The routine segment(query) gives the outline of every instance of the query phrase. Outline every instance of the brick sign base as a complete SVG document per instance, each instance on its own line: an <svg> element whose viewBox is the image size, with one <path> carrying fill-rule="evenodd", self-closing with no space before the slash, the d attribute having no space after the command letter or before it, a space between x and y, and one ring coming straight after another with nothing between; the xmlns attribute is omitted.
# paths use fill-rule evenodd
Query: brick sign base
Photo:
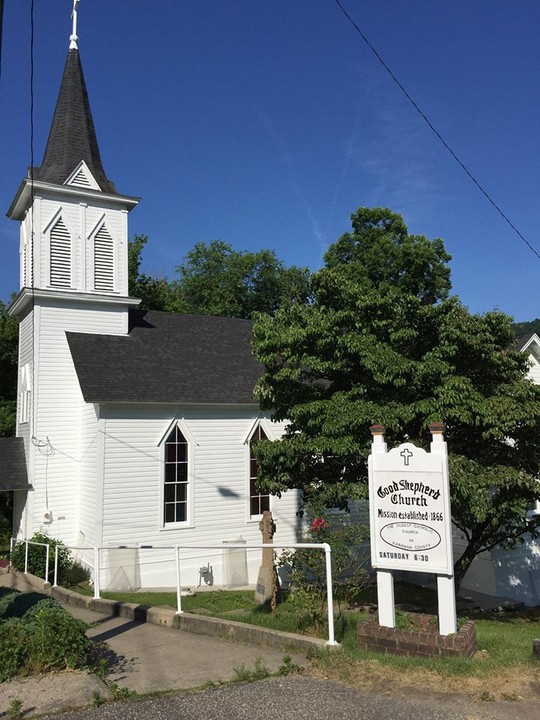
<svg viewBox="0 0 540 720"><path fill-rule="evenodd" d="M476 628L473 621L467 621L455 634L444 636L439 635L436 617L417 613L407 613L416 628L410 629L392 628L380 626L376 617L359 623L357 627L357 641L359 649L382 652L386 654L401 655L415 657L437 657L441 656L472 657L477 650L476 635ZM433 617L433 624L429 623Z"/></svg>

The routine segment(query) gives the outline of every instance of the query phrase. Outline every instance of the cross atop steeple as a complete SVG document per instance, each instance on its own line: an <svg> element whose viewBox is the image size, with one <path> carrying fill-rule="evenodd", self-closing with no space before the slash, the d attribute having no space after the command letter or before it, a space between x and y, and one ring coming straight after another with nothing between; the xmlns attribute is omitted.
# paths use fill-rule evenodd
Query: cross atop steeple
<svg viewBox="0 0 540 720"><path fill-rule="evenodd" d="M78 40L77 31L77 8L80 0L73 0L73 9L71 17L72 19L72 33L70 37L70 44L69 49L78 49L78 43L77 45Z"/></svg>

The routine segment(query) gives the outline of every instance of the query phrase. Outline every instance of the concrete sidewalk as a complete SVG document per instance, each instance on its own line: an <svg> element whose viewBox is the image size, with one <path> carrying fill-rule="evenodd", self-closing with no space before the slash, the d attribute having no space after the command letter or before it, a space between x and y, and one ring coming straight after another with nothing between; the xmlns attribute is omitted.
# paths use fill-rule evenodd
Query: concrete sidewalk
<svg viewBox="0 0 540 720"><path fill-rule="evenodd" d="M258 662L274 673L282 665L284 654L289 654L295 663L306 666L306 655L286 652L282 649L239 643L125 618L102 614L86 608L67 604L64 608L79 619L92 624L87 634L96 641L105 643L104 655L109 661L110 671L103 684L95 675L70 672L35 678L14 679L0 684L0 713L7 710L10 702L17 697L23 700L24 708L36 713L50 712L91 703L95 692L106 698L110 693L108 685L115 682L119 687L143 693L200 687L206 683L218 683L234 679L242 667L253 670ZM25 592L36 592L36 587L22 577L8 573L0 573L0 587L10 587Z"/></svg>

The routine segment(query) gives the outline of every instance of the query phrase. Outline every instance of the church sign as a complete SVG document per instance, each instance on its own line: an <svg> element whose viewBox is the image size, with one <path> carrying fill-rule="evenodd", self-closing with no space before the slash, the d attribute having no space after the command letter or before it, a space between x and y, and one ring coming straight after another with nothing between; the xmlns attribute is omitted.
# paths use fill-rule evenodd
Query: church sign
<svg viewBox="0 0 540 720"><path fill-rule="evenodd" d="M405 443L386 452L371 454L369 460L369 482L372 566L379 569L403 570L452 575L451 523L447 466L445 454L426 451L410 443Z"/></svg>

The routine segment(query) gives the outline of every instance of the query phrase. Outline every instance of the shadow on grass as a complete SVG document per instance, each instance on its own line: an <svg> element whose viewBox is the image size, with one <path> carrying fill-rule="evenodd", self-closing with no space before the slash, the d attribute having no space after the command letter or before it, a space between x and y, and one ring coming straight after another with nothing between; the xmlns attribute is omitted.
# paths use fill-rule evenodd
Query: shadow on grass
<svg viewBox="0 0 540 720"><path fill-rule="evenodd" d="M11 588L0 588L0 620L6 620L10 618L21 618L33 607L37 604L45 601L49 604L57 605L57 603L46 595L38 592L22 593Z"/></svg>

